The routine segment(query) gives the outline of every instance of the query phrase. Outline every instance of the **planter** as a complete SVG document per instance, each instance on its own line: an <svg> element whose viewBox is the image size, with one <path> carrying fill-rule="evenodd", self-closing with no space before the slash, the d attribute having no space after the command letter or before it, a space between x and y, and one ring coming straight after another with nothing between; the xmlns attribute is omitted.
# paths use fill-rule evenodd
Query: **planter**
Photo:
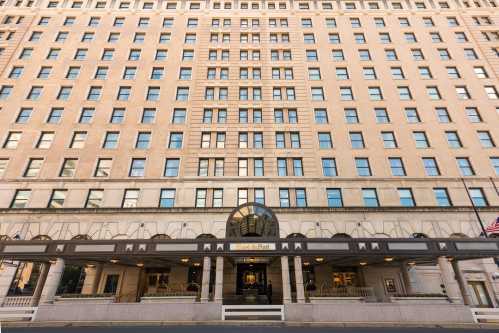
<svg viewBox="0 0 499 333"><path fill-rule="evenodd" d="M394 303L403 304L448 304L450 303L448 298L441 296L443 297L434 296L436 297L414 296L401 297L399 296L391 296L390 298L390 302Z"/></svg>
<svg viewBox="0 0 499 333"><path fill-rule="evenodd" d="M310 303L315 304L329 304L348 303L364 303L365 301L365 297L330 297L324 296L326 297L309 297Z"/></svg>
<svg viewBox="0 0 499 333"><path fill-rule="evenodd" d="M61 296L54 298L54 303L61 304L67 303L70 304L79 304L77 303L84 304L111 304L115 302L115 297L112 296L108 297L59 297Z"/></svg>
<svg viewBox="0 0 499 333"><path fill-rule="evenodd" d="M197 296L143 296L145 297L141 297L140 303L195 303L197 298Z"/></svg>

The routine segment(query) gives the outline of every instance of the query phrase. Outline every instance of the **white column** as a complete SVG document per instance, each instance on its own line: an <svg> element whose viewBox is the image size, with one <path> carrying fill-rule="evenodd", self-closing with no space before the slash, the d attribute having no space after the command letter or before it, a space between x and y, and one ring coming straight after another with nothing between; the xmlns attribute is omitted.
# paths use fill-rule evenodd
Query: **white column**
<svg viewBox="0 0 499 333"><path fill-rule="evenodd" d="M201 297L200 302L205 303L209 301L209 286L210 282L211 262L211 258L209 257L204 257L203 264L202 284L201 287Z"/></svg>
<svg viewBox="0 0 499 333"><path fill-rule="evenodd" d="M295 256L294 259L295 276L296 286L297 303L305 303L305 296L304 291L303 276L302 263L301 256Z"/></svg>
<svg viewBox="0 0 499 333"><path fill-rule="evenodd" d="M410 274L409 276L407 261L403 261L401 264L401 270L405 288L406 294L410 295L414 293L413 288L411 281Z"/></svg>
<svg viewBox="0 0 499 333"><path fill-rule="evenodd" d="M282 281L283 304L287 304L291 303L291 290L290 285L289 266L288 257L286 256L282 256L281 259Z"/></svg>
<svg viewBox="0 0 499 333"><path fill-rule="evenodd" d="M40 300L43 288L44 288L48 275L50 264L51 263L42 263L40 268L40 272L30 304L30 306L37 306Z"/></svg>
<svg viewBox="0 0 499 333"><path fill-rule="evenodd" d="M223 299L223 281L224 261L224 257L217 257L216 260L216 271L215 282L214 301L217 303L222 303Z"/></svg>
<svg viewBox="0 0 499 333"><path fill-rule="evenodd" d="M443 257L438 257L438 263L442 277L443 282L448 296L452 303L463 303L463 302L457 281L456 281L452 267L450 263L447 258L442 256Z"/></svg>
<svg viewBox="0 0 499 333"><path fill-rule="evenodd" d="M472 303L471 295L470 294L467 285L467 283L461 271L459 266L459 262L457 260L453 260L452 262L452 266L458 285L462 295L463 300L465 305L471 305Z"/></svg>
<svg viewBox="0 0 499 333"><path fill-rule="evenodd" d="M45 282L45 286L43 288L40 299L40 304L48 303L52 303L56 294L60 281L61 281L65 266L65 262L62 258L58 258L55 263L52 263L48 272L48 275Z"/></svg>
<svg viewBox="0 0 499 333"><path fill-rule="evenodd" d="M0 306L2 306L4 301L8 294L9 290L14 278L18 268L18 264L10 263L8 263L4 262L1 267L0 276Z"/></svg>
<svg viewBox="0 0 499 333"><path fill-rule="evenodd" d="M92 282L91 290L91 294L96 294L98 293L98 289L100 282L103 269L103 265L101 262L99 265L98 263L94 269L94 274Z"/></svg>

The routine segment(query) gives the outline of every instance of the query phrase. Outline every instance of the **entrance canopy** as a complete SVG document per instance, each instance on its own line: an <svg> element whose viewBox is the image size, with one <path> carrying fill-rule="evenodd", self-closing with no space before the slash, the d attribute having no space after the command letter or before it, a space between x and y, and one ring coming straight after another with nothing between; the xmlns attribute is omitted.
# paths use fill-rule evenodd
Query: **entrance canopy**
<svg viewBox="0 0 499 333"><path fill-rule="evenodd" d="M60 240L0 241L0 255L2 259L13 260L46 261L61 258L69 261L84 262L92 261L103 262L118 260L123 264L133 265L150 261L173 260L177 261L182 258L221 257L260 257L299 256L312 259L317 262L332 261L345 264L374 263L409 260L418 263L434 262L436 258L444 256L458 260L485 258L499 256L499 239L495 238L486 239L476 238L460 239L456 238L432 239L396 239L378 238L286 239L264 238L229 238L225 239L147 239L125 240Z"/></svg>

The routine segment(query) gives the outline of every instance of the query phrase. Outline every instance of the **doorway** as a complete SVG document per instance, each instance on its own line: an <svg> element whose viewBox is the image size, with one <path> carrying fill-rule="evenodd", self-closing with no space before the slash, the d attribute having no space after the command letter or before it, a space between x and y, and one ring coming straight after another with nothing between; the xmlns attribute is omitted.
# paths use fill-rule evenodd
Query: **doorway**
<svg viewBox="0 0 499 333"><path fill-rule="evenodd" d="M492 307L492 303L489 296L484 282L482 281L469 281L468 284L471 290L471 297L473 302L475 306L480 307Z"/></svg>
<svg viewBox="0 0 499 333"><path fill-rule="evenodd" d="M267 289L267 264L263 263L238 263L236 269L236 294L242 304L268 304Z"/></svg>

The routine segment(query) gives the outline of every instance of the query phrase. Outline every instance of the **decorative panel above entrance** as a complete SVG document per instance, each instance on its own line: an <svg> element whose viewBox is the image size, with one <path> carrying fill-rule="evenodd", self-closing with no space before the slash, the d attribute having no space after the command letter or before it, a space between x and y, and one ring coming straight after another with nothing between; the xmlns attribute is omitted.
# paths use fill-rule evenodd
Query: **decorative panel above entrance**
<svg viewBox="0 0 499 333"><path fill-rule="evenodd" d="M275 238L279 238L279 228L277 219L271 209L261 204L255 203L246 203L235 208L231 213L227 221L226 228L226 238L233 238L256 237Z"/></svg>

